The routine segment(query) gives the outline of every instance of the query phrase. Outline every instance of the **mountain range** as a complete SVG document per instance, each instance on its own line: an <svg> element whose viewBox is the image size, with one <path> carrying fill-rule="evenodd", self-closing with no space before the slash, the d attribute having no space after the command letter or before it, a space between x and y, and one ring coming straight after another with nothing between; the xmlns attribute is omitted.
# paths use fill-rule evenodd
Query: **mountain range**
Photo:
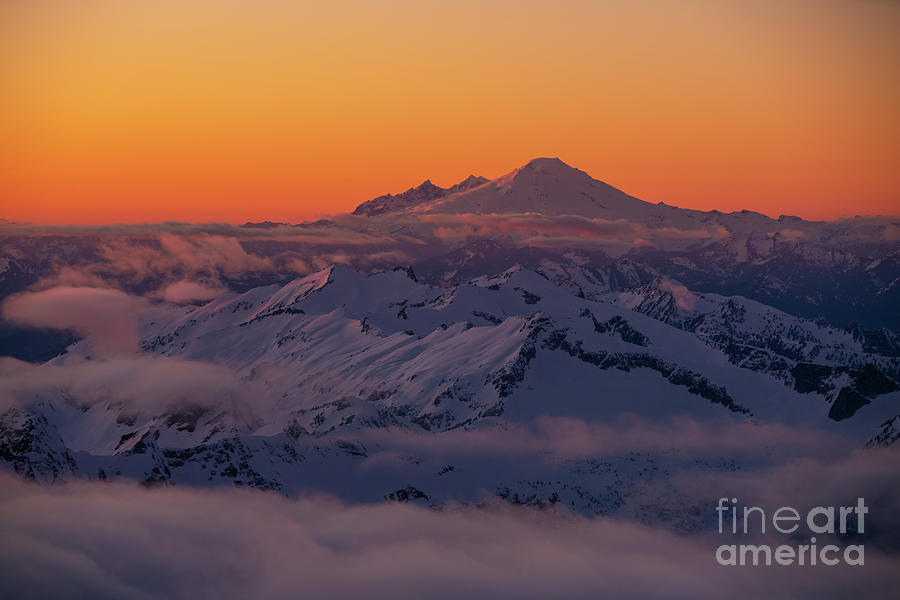
<svg viewBox="0 0 900 600"><path fill-rule="evenodd" d="M581 513L630 514L695 529L708 517L687 511L660 517L661 491L646 487L676 471L736 471L770 460L744 448L694 452L644 439L685 417L705 431L770 432L775 427L818 432L823 444L834 435L859 447L892 445L900 436L900 322L898 316L900 218L872 216L827 223L751 212L706 212L641 201L555 159L537 159L494 181L474 176L445 189L431 183L363 203L351 214L298 225L121 227L83 231L0 225L2 296L15 297L55 285L113 287L143 301L134 312L137 346L126 354L106 355L99 336L72 328L55 331L5 315L2 351L40 364L4 366L4 411L0 419L0 461L20 474L45 482L68 478L130 478L149 483L226 484L267 488L290 495L315 488L355 501L400 500L440 506L450 501L483 502L485 497L539 506L562 503ZM591 426L626 424L637 441L610 449ZM170 286L188 281L211 291L208 297L173 300Z"/></svg>

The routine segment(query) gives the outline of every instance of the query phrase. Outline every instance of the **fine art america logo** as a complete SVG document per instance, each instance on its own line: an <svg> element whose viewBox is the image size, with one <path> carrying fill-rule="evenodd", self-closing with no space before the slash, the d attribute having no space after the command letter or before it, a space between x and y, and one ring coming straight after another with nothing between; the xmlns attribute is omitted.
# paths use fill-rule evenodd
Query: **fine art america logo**
<svg viewBox="0 0 900 600"><path fill-rule="evenodd" d="M842 548L834 544L817 544L816 535L829 535L865 532L865 516L868 512L864 498L858 498L856 506L846 506L813 507L803 517L800 511L790 506L777 508L769 517L763 508L755 506L745 506L739 511L736 498L720 498L717 505L719 534L748 535L778 533L796 538L802 525L808 531L809 539L808 543L796 545L742 544L723 544L716 549L716 560L718 564L727 566L746 565L796 565L805 566L824 565L833 566L842 562L848 565L864 565L864 545L848 545ZM772 525L767 531L767 523Z"/></svg>

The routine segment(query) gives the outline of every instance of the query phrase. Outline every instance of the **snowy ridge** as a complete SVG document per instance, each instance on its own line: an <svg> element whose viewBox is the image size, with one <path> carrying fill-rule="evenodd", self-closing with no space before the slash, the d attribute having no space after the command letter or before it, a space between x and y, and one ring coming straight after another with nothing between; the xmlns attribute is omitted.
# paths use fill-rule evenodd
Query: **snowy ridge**
<svg viewBox="0 0 900 600"><path fill-rule="evenodd" d="M433 184L429 179L425 181L417 187L411 188L405 192L395 195L387 194L366 202L357 207L352 214L357 215L374 216L399 211L431 201L450 196L475 188L489 181L485 178L471 175L464 180L448 188L442 188Z"/></svg>
<svg viewBox="0 0 900 600"><path fill-rule="evenodd" d="M746 367L704 336L710 329L690 331L636 311L638 294L617 299L622 305L577 297L571 288L520 265L449 288L434 287L415 281L409 271L400 269L367 276L338 265L281 286L267 286L225 296L195 308L175 307L142 327L142 347L155 360L178 359L227 367L241 383L215 395L139 407L114 398L86 403L74 391L52 395L0 416L0 458L14 470L45 481L73 475L104 478L127 477L149 482L252 485L290 493L317 486L353 499L404 498L436 505L453 498L475 500L482 489L513 502L540 503L555 497L584 512L611 512L623 506L609 486L617 481L635 485L664 464L673 469L685 458L664 454L605 459L600 472L596 461L495 459L482 463L475 457L450 459L423 451L405 450L393 460L392 440L425 434L436 443L459 432L503 431L549 417L605 421L627 412L656 423L687 413L698 419L736 423L754 420L804 424L857 437L860 445L873 438L892 440L888 421L900 411L900 392L884 393L839 421L829 414L830 390L799 390L785 384L779 373ZM44 368L102 368L102 361L84 359L90 345L80 343ZM710 468L733 465L733 461L710 457ZM335 482L334 469L354 475Z"/></svg>
<svg viewBox="0 0 900 600"><path fill-rule="evenodd" d="M711 346L721 349L733 363L743 368L770 373L800 392L818 391L833 403L830 418L845 419L878 396L900 390L900 348L895 337L887 329L879 332L841 329L820 321L798 318L746 298L693 293L683 286L664 279L656 280L626 292L611 294L611 301L693 333Z"/></svg>

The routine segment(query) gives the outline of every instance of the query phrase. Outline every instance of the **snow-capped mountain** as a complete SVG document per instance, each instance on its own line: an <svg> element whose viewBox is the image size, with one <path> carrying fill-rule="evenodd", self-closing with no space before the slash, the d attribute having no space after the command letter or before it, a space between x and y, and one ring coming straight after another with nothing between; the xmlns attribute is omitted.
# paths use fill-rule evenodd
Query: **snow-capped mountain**
<svg viewBox="0 0 900 600"><path fill-rule="evenodd" d="M474 176L445 189L428 182L401 194L382 196L361 204L353 213L293 226L273 223L244 226L166 224L158 226L127 226L86 230L34 228L12 224L0 225L0 254L29 276L0 273L0 295L5 296L25 290L39 280L62 280L118 287L139 295L160 295L166 285L186 278L237 291L268 284L284 284L296 277L338 262L369 273L409 264L428 282L454 285L480 275L492 275L517 263L537 271L544 262L552 262L605 283L614 291L623 291L665 275L695 291L750 298L792 314L812 319L822 318L839 327L855 321L864 328L900 330L900 260L900 220L896 217L861 217L831 222L808 221L787 214L774 218L750 211L725 212L692 210L641 201L558 160L543 157L492 180ZM3 344L0 350L14 352L13 344Z"/></svg>
<svg viewBox="0 0 900 600"><path fill-rule="evenodd" d="M900 347L897 316L900 225L895 217L864 218L827 223L753 213L687 210L639 200L555 159L537 159L495 180L472 176L446 189L430 183L363 203L352 214L294 226L279 224L137 227L120 231L30 233L27 227L0 237L6 268L0 272L3 296L53 284L118 288L140 298L139 352L110 359L90 335L72 345L71 333L54 334L0 323L16 356L33 360L69 348L42 366L0 365L0 462L18 473L40 480L129 477L144 482L249 485L293 494L303 490L325 491L352 500L405 500L437 505L450 501L481 502L486 497L533 505L561 503L586 513L629 511L644 518L683 519L671 526L688 529L701 513L657 510L662 500L649 483L681 471L735 471L782 450L811 429L816 444L891 445L900 437ZM716 450L696 453L665 443L669 423L685 417L716 442ZM792 432L750 458L716 433L735 431L750 437L781 428ZM212 301L169 303L168 286L188 283ZM629 427L634 445L605 447L619 427ZM663 440L646 445L647 431Z"/></svg>
<svg viewBox="0 0 900 600"><path fill-rule="evenodd" d="M352 213L356 215L374 216L387 213L392 213L451 196L479 186L488 182L490 180L479 176L471 175L464 180L448 188L443 188L436 186L428 179L417 187L411 188L405 192L395 195L389 194L377 197L358 206Z"/></svg>
<svg viewBox="0 0 900 600"><path fill-rule="evenodd" d="M896 217L860 217L833 222L808 221L785 214L775 219L747 210L727 213L686 209L641 201L554 158L540 158L498 178L452 194L416 194L378 213L359 212L372 215L369 226L437 241L428 245L440 252L416 250L412 263L418 272L437 275L451 283L476 275L477 264L485 264L484 276L516 263L539 269L542 260L574 262L619 292L664 275L697 290L725 295L741 295L809 319L821 317L840 327L856 320L864 327L900 329L897 306L900 301L900 220ZM480 254L480 260L470 261L472 253ZM456 268L464 260L467 268Z"/></svg>
<svg viewBox="0 0 900 600"><path fill-rule="evenodd" d="M848 418L879 395L897 391L900 378L900 344L897 336L888 330L869 331L839 329L822 322L795 317L757 302L739 297L724 297L713 294L694 294L684 287L667 280L657 279L650 283L612 296L612 302L694 333L711 346L718 348L734 363L744 368L770 373L800 392L815 391L824 395L832 404L829 417L838 420Z"/></svg>
<svg viewBox="0 0 900 600"><path fill-rule="evenodd" d="M90 338L78 343L66 354L42 367L53 380L57 371L77 373L72 381L40 393L41 402L27 402L0 417L0 458L15 471L46 481L65 476L130 477L143 481L201 484L230 483L271 488L287 493L314 488L361 500L389 498L439 504L451 499L475 501L485 492L518 503L562 502L583 512L614 512L624 508L620 495L662 468L736 468L734 455L697 458L664 451L636 455L567 457L548 447L545 454L479 457L478 452L434 450L455 435L487 435L490 440L547 418L611 422L626 412L652 425L686 414L706 423L779 423L816 428L865 441L891 435L889 419L900 413L900 392L884 390L837 420L833 409L843 400L833 387L860 389L852 370L868 360L892 361L866 353L858 340L804 323L748 301L699 296L691 310L666 308L659 285L605 302L579 297L575 289L521 266L446 288L420 283L411 271L401 269L368 275L337 265L290 282L227 295L197 307L159 306L140 328L144 360L173 364L224 366L240 383L216 392L141 403L105 380L100 395L82 382L96 380L106 361L96 359ZM802 357L833 369L832 386L786 378L800 363L779 371L763 361L737 361L732 346L758 344L756 332L774 337L787 325L805 332L795 342ZM750 317L731 319L722 310L741 311Z"/></svg>
<svg viewBox="0 0 900 600"><path fill-rule="evenodd" d="M470 189L461 189L456 193L424 198L414 204L399 206L395 209L419 213L488 214L535 213L549 216L574 215L589 217L624 219L646 219L664 209L633 197L609 185L594 179L584 172L567 165L557 158L538 158L515 170L492 181L482 180Z"/></svg>

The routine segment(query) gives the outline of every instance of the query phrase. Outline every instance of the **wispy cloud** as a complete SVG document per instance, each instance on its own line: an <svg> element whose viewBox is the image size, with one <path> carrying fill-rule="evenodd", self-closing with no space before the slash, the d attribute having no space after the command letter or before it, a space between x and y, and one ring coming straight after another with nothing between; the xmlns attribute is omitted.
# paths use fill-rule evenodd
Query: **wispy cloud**
<svg viewBox="0 0 900 600"><path fill-rule="evenodd" d="M32 327L71 330L80 335L90 337L97 351L103 354L135 352L138 348L138 315L150 305L144 300L113 289L86 287L57 287L37 292L18 294L7 299L2 306L2 316L11 322Z"/></svg>
<svg viewBox="0 0 900 600"><path fill-rule="evenodd" d="M645 245L655 240L710 240L723 239L730 234L719 225L694 229L681 229L673 227L652 228L642 224L624 219L609 220L571 215L550 216L534 213L518 214L426 214L415 217L420 223L433 225L435 237L445 240L477 236L482 237L504 237L520 245L548 246Z"/></svg>
<svg viewBox="0 0 900 600"><path fill-rule="evenodd" d="M35 401L70 403L83 408L89 408L97 404L114 407L112 414L151 417L183 409L209 409L218 406L234 420L243 420L258 402L250 402L245 383L228 367L197 361L143 355L96 360L72 359L63 362L34 365L8 358L0 358L0 414L11 407L26 408Z"/></svg>

